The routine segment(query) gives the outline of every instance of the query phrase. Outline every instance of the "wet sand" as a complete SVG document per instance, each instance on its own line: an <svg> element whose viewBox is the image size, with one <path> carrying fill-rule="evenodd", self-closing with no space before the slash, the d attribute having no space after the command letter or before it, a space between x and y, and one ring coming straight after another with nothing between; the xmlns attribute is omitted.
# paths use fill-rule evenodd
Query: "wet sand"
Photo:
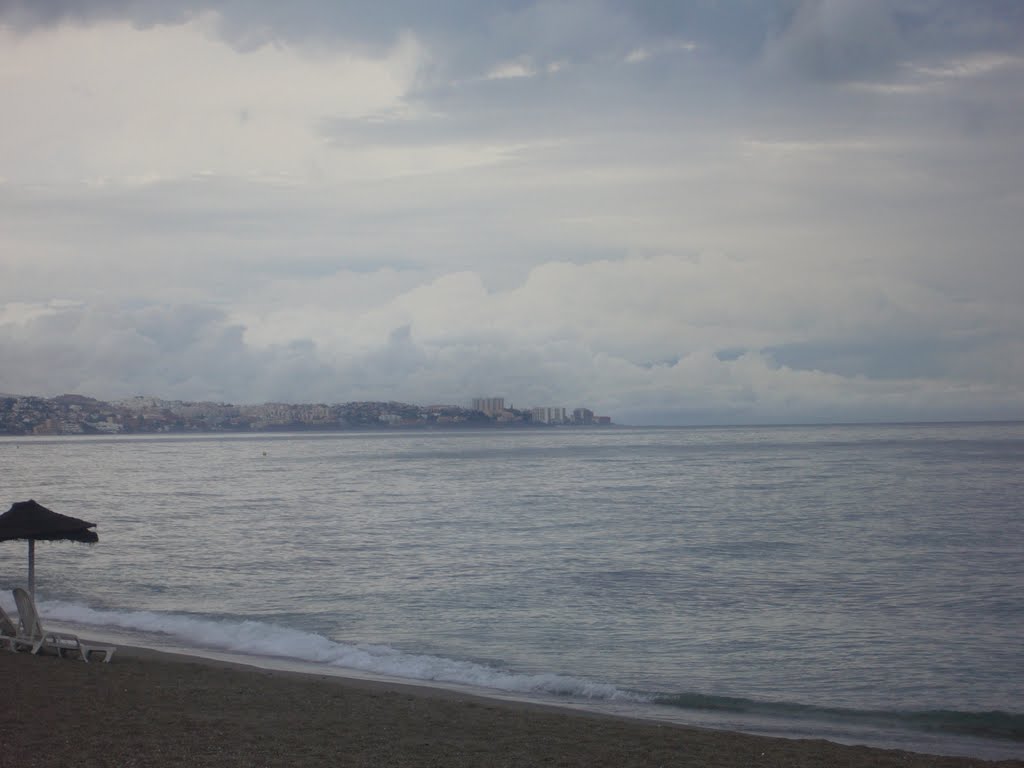
<svg viewBox="0 0 1024 768"><path fill-rule="evenodd" d="M0 651L0 768L47 766L375 766L578 766L620 768L635 766L838 768L960 768L997 765L1024 768L1024 761L992 762L841 745L819 740L778 739L602 716L535 705L485 699L439 689L252 668L223 662L121 647L111 664L84 664L75 660Z"/></svg>

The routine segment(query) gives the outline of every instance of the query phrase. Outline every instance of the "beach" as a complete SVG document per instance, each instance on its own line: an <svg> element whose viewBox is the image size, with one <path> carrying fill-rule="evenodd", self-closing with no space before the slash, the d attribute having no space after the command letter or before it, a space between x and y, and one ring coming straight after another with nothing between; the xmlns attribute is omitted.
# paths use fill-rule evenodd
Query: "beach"
<svg viewBox="0 0 1024 768"><path fill-rule="evenodd" d="M0 766L455 766L693 766L729 768L743 766L962 768L969 766L1024 766L1024 761L989 762L967 758L943 757L836 744L827 741L778 739L588 714L551 707L487 699L440 689L256 668L209 659L121 647L110 665L22 653L0 653L0 735Z"/></svg>

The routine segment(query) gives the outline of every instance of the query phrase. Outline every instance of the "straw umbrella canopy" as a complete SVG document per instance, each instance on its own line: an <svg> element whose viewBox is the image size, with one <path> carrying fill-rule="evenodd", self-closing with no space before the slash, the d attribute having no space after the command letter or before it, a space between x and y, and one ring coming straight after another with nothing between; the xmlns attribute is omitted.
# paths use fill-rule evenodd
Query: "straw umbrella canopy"
<svg viewBox="0 0 1024 768"><path fill-rule="evenodd" d="M35 542L40 540L57 541L63 540L90 543L98 542L98 534L90 529L97 524L54 512L33 500L14 503L8 511L0 516L0 541L15 540L28 540L28 580L29 592L34 595L35 577L34 565L35 553Z"/></svg>

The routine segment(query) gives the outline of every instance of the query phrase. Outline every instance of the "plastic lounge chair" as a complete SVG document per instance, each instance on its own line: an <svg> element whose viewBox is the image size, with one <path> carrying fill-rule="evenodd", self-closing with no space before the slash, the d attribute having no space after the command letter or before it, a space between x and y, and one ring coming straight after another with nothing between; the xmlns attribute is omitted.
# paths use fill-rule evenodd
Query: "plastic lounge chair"
<svg viewBox="0 0 1024 768"><path fill-rule="evenodd" d="M50 632L43 629L32 596L22 588L15 588L13 592L19 615L20 631L12 643L30 646L32 653L36 654L45 649L55 650L58 656L63 656L68 652L77 652L83 661L88 662L90 653L95 652L104 652L104 662L110 662L116 648L111 646L98 646L82 643L76 635L68 633Z"/></svg>
<svg viewBox="0 0 1024 768"><path fill-rule="evenodd" d="M0 645L6 644L12 652L16 650L15 641L18 635L17 628L13 622L0 606Z"/></svg>

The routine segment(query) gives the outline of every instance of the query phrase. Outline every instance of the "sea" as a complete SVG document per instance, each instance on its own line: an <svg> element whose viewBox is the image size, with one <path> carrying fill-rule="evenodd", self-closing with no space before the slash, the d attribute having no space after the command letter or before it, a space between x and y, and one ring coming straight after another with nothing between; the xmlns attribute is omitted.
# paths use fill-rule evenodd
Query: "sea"
<svg viewBox="0 0 1024 768"><path fill-rule="evenodd" d="M97 522L98 544L42 542L36 546L37 603L46 622L93 637L264 666L406 682L638 718L755 733L991 759L1024 758L1024 422L696 428L573 427L304 433L0 438L0 504L33 499L55 511ZM26 542L0 542L0 606L13 613L12 588L26 584Z"/></svg>

